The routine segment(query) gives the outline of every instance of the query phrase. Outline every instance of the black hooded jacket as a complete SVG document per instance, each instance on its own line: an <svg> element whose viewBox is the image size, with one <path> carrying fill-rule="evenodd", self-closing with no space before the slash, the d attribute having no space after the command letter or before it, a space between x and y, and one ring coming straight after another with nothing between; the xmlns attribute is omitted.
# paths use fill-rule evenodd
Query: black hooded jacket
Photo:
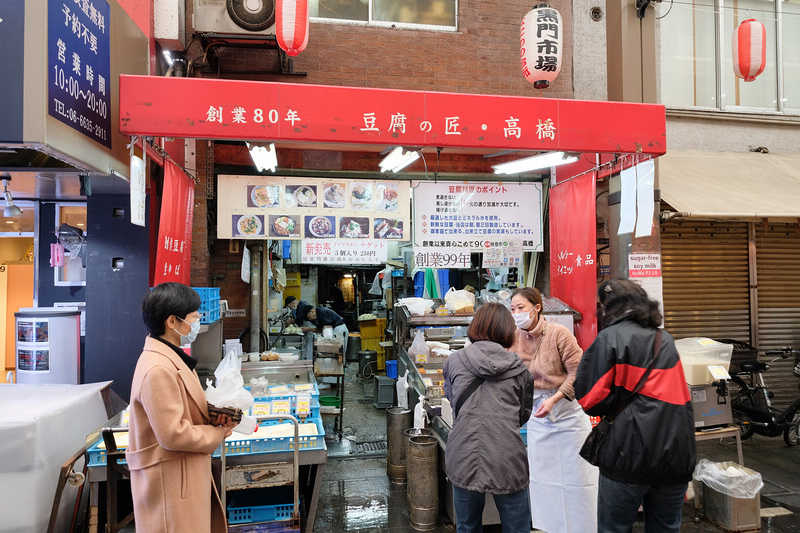
<svg viewBox="0 0 800 533"><path fill-rule="evenodd" d="M661 350L648 380L609 428L600 452L599 465L600 473L610 479L624 483L668 486L690 481L696 462L693 409L683 370L672 336L667 331L662 331ZM623 317L600 332L581 360L574 385L576 398L588 415L601 416L609 412L633 390L652 359L656 329L644 327Z"/></svg>

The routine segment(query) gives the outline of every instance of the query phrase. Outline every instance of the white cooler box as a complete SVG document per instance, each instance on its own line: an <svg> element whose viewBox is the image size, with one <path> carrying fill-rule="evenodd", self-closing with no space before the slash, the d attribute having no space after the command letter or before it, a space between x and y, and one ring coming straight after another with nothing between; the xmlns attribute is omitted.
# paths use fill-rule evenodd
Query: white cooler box
<svg viewBox="0 0 800 533"><path fill-rule="evenodd" d="M709 338L697 337L676 340L675 344L680 356L687 383L691 385L705 385L710 383L714 380L707 366L723 366L726 372L729 370L733 348L732 344L721 343Z"/></svg>

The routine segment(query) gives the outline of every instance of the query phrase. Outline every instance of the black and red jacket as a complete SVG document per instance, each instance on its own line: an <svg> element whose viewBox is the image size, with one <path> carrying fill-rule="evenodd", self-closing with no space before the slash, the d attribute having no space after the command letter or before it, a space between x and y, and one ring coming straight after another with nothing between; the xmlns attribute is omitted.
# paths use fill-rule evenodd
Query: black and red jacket
<svg viewBox="0 0 800 533"><path fill-rule="evenodd" d="M609 429L602 447L599 460L600 473L608 478L625 483L666 486L690 481L696 462L693 410L684 374L672 336L663 330L659 356L646 383L625 409L618 415ZM574 384L575 397L590 416L601 416L607 413L633 390L652 359L656 329L644 327L624 317L600 332L595 340L583 355Z"/></svg>

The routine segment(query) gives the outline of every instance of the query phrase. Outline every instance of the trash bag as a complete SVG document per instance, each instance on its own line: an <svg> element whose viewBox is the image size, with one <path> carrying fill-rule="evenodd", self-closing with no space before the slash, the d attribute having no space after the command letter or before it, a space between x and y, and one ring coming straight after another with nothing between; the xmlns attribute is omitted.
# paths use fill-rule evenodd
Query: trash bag
<svg viewBox="0 0 800 533"><path fill-rule="evenodd" d="M207 380L206 398L209 403L219 408L228 407L246 411L253 405L254 401L253 395L244 388L244 382L241 372L241 362L235 350L231 350L218 366L214 373L216 378L216 386L212 385L210 380Z"/></svg>
<svg viewBox="0 0 800 533"><path fill-rule="evenodd" d="M410 387L408 381L409 371L410 370L406 369L405 373L402 377L397 380L396 387L397 394L398 400L398 406L403 409L408 409L409 402L408 401L408 391Z"/></svg>
<svg viewBox="0 0 800 533"><path fill-rule="evenodd" d="M410 314L418 316L423 316L432 313L432 307L435 302L429 299L413 297L408 298L403 298L398 301L396 305L399 306L406 306Z"/></svg>
<svg viewBox="0 0 800 533"><path fill-rule="evenodd" d="M693 476L696 482L700 482L717 491L732 497L750 499L757 497L764 485L760 473L731 461L719 462L713 462L702 458L695 468Z"/></svg>

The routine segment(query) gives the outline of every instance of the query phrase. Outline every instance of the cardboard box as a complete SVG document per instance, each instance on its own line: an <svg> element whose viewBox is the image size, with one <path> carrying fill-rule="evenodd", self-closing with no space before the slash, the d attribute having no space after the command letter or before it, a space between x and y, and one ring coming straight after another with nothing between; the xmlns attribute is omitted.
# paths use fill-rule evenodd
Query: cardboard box
<svg viewBox="0 0 800 533"><path fill-rule="evenodd" d="M703 484L703 503L705 516L714 523L727 531L743 532L748 531L761 531L760 504L760 495L750 499L731 497Z"/></svg>

